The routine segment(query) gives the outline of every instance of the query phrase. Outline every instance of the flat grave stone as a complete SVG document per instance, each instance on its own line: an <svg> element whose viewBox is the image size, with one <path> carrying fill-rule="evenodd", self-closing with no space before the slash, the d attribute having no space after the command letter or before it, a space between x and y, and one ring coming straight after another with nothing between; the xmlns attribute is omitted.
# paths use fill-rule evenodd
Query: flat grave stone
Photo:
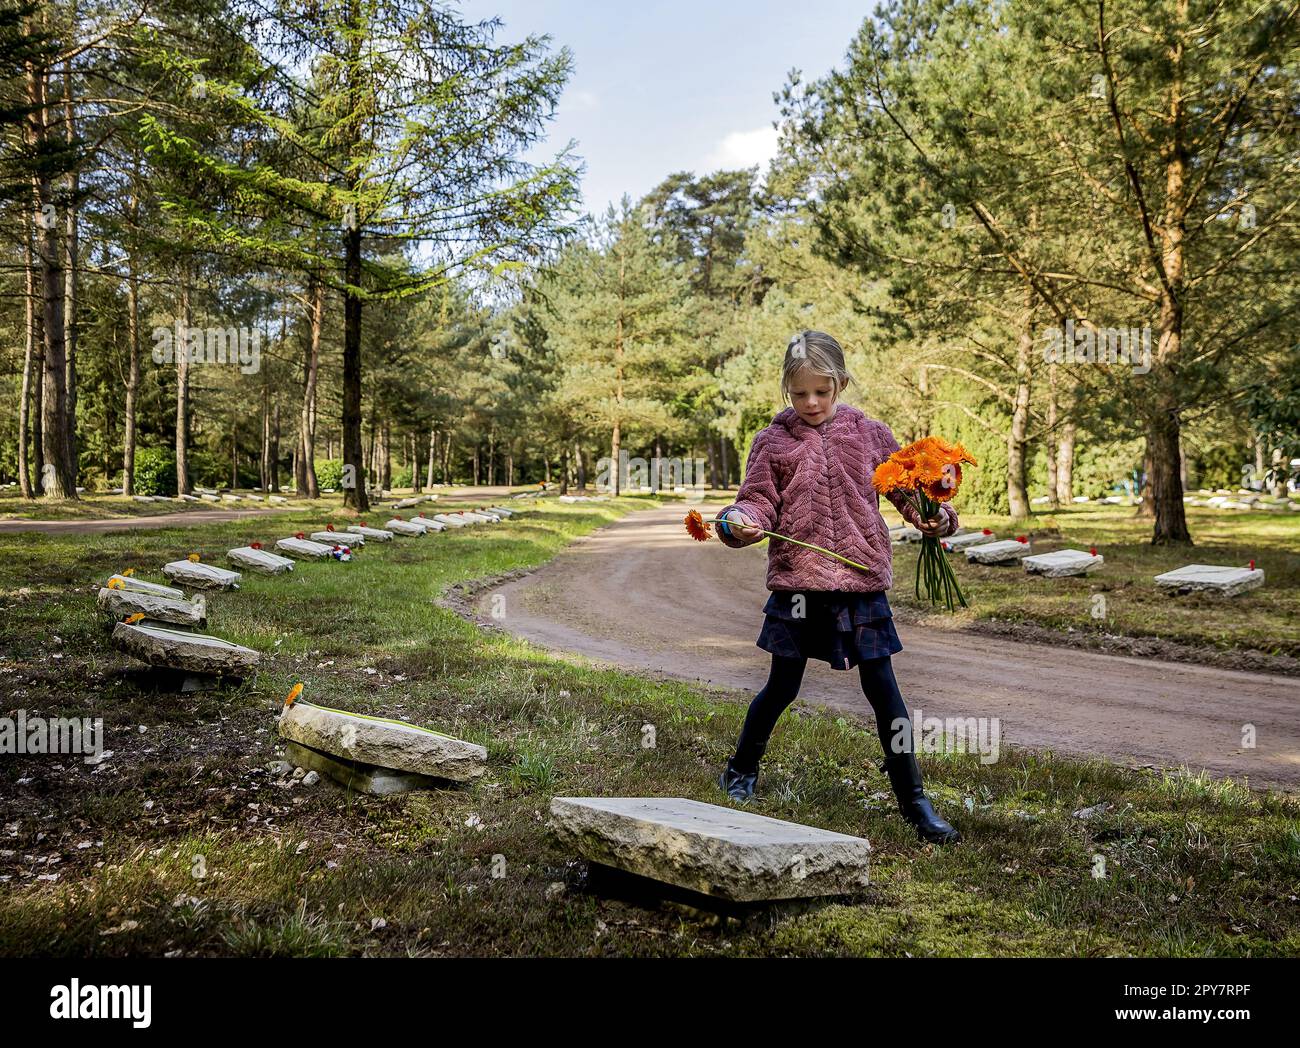
<svg viewBox="0 0 1300 1048"><path fill-rule="evenodd" d="M1084 551L1071 549L1064 549L1042 554L1028 556L1023 559L1026 572L1052 578L1080 575L1086 575L1089 570L1104 565L1104 557Z"/></svg>
<svg viewBox="0 0 1300 1048"><path fill-rule="evenodd" d="M361 525L353 525L346 528L346 534L358 535L367 540L379 542L392 541L393 537L393 532L383 529L379 529Z"/></svg>
<svg viewBox="0 0 1300 1048"><path fill-rule="evenodd" d="M152 496L146 495L133 495L132 497L134 501L142 503L151 503L153 500Z"/></svg>
<svg viewBox="0 0 1300 1048"><path fill-rule="evenodd" d="M399 510L410 508L419 504L423 501L421 498L405 498L396 502L393 508Z"/></svg>
<svg viewBox="0 0 1300 1048"><path fill-rule="evenodd" d="M297 559L325 559L332 555L333 546L306 539L300 539L296 537L286 537L276 542L275 549Z"/></svg>
<svg viewBox="0 0 1300 1048"><path fill-rule="evenodd" d="M997 539L996 534L985 534L980 531L971 531L946 537L941 540L941 544L946 550L955 552L964 550L975 546L995 543Z"/></svg>
<svg viewBox="0 0 1300 1048"><path fill-rule="evenodd" d="M300 701L286 708L280 716L279 734L284 738L332 757L392 770L458 782L470 781L482 775L486 764L487 752L484 747L406 722L339 711Z"/></svg>
<svg viewBox="0 0 1300 1048"><path fill-rule="evenodd" d="M195 503L201 501L201 499L191 494L183 493L177 496L178 500L189 503Z"/></svg>
<svg viewBox="0 0 1300 1048"><path fill-rule="evenodd" d="M174 599L186 599L186 594L180 589L146 581L134 576L115 574L108 581L108 588L119 588L137 592L141 592Z"/></svg>
<svg viewBox="0 0 1300 1048"><path fill-rule="evenodd" d="M1160 589L1173 594L1195 592L1211 592L1226 596L1235 596L1262 586L1264 582L1264 570L1238 567L1192 564L1156 576L1154 581Z"/></svg>
<svg viewBox="0 0 1300 1048"><path fill-rule="evenodd" d="M222 497L222 501L231 502L240 502L244 500L239 496L231 494L224 494Z"/></svg>
<svg viewBox="0 0 1300 1048"><path fill-rule="evenodd" d="M112 639L115 646L133 657L150 665L206 675L244 677L256 669L260 656L256 651L216 637L170 629L162 626L143 623L131 624L119 621L114 628Z"/></svg>
<svg viewBox="0 0 1300 1048"><path fill-rule="evenodd" d="M447 526L457 528L468 526L470 523L459 517L447 514L436 514L432 519Z"/></svg>
<svg viewBox="0 0 1300 1048"><path fill-rule="evenodd" d="M264 497L259 495L249 493L244 497L252 501L257 502L261 502L265 501Z"/></svg>
<svg viewBox="0 0 1300 1048"><path fill-rule="evenodd" d="M330 531L317 531L309 534L308 538L312 541L328 545L338 544L340 545L361 547L365 545L365 539L364 535L354 534L350 535L346 532Z"/></svg>
<svg viewBox="0 0 1300 1048"><path fill-rule="evenodd" d="M585 859L727 901L752 902L853 894L867 888L870 845L865 839L684 798L590 797L555 797L550 805L551 825L556 836Z"/></svg>
<svg viewBox="0 0 1300 1048"><path fill-rule="evenodd" d="M408 537L415 537L427 535L429 529L422 523L394 518L386 522L385 528L396 535Z"/></svg>
<svg viewBox="0 0 1300 1048"><path fill-rule="evenodd" d="M270 503L281 504L286 504L289 500L282 496L276 495L268 496L268 500Z"/></svg>
<svg viewBox="0 0 1300 1048"><path fill-rule="evenodd" d="M968 562L984 564L1004 564L1022 560L1031 553L1031 545L1027 542L1022 543L1015 539L976 545L965 550Z"/></svg>
<svg viewBox="0 0 1300 1048"><path fill-rule="evenodd" d="M104 587L98 591L97 606L100 611L118 620L136 614L142 614L149 620L183 626L203 627L206 622L206 603L202 595L192 600L181 597L171 597L135 590Z"/></svg>
<svg viewBox="0 0 1300 1048"><path fill-rule="evenodd" d="M221 502L220 497L216 495L208 493L201 493L199 497L201 501L210 502Z"/></svg>
<svg viewBox="0 0 1300 1048"><path fill-rule="evenodd" d="M240 573L208 564L186 560L180 560L164 565L162 570L165 576L183 587L202 590L222 590L238 588L238 583L241 577Z"/></svg>
<svg viewBox="0 0 1300 1048"><path fill-rule="evenodd" d="M390 769L333 756L294 742L285 740L285 759L297 767L316 771L327 776L347 789L376 796L385 796L445 786L446 781L418 774Z"/></svg>
<svg viewBox="0 0 1300 1048"><path fill-rule="evenodd" d="M446 524L432 517L421 514L411 519L412 522L422 525L429 531L436 532L441 532L447 529Z"/></svg>
<svg viewBox="0 0 1300 1048"><path fill-rule="evenodd" d="M242 569L265 575L276 575L293 571L295 561L263 549L247 546L229 550L227 555L231 563Z"/></svg>
<svg viewBox="0 0 1300 1048"><path fill-rule="evenodd" d="M504 507L494 506L495 507L490 507L491 511L507 518L512 517L517 511L517 510Z"/></svg>

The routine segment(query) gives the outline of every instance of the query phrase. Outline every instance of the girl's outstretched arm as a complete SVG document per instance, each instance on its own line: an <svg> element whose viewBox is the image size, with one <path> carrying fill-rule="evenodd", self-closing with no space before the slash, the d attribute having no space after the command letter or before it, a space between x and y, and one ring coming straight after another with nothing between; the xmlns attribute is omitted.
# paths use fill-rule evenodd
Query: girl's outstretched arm
<svg viewBox="0 0 1300 1048"><path fill-rule="evenodd" d="M763 431L755 439L748 458L744 477L735 502L718 513L719 518L734 511L744 514L761 529L774 530L779 514L781 496L776 486L770 460L770 439ZM739 548L760 540L763 536L745 539L733 533L728 533L730 529L719 527L717 533L720 540L726 545Z"/></svg>

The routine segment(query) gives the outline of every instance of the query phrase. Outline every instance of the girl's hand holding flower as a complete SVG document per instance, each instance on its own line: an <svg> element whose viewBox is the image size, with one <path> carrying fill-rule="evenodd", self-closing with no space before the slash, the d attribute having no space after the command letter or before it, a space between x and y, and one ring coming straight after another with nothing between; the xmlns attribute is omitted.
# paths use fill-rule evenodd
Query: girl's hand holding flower
<svg viewBox="0 0 1300 1048"><path fill-rule="evenodd" d="M762 531L750 517L741 511L730 511L721 518L727 522L731 535L742 540L752 541L762 537Z"/></svg>
<svg viewBox="0 0 1300 1048"><path fill-rule="evenodd" d="M923 535L938 538L946 526L946 521L939 517L932 517L918 525L917 530L921 531Z"/></svg>

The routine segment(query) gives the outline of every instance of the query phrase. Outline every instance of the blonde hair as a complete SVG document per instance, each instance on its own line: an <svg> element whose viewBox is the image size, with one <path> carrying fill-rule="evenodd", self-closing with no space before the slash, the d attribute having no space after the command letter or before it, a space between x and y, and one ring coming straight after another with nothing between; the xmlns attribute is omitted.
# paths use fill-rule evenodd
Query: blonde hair
<svg viewBox="0 0 1300 1048"><path fill-rule="evenodd" d="M781 386L783 397L789 401L791 382L798 373L805 370L816 375L828 376L834 381L836 397L853 381L847 368L842 347L834 337L822 331L804 330L791 337L787 347L782 371Z"/></svg>

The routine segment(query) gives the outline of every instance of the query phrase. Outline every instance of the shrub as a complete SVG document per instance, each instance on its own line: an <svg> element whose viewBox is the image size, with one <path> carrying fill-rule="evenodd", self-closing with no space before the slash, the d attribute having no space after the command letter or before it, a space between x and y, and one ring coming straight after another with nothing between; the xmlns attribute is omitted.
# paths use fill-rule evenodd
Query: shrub
<svg viewBox="0 0 1300 1048"><path fill-rule="evenodd" d="M177 482L175 453L173 449L148 447L136 449L134 463L134 493L144 495L174 495L177 491Z"/></svg>
<svg viewBox="0 0 1300 1048"><path fill-rule="evenodd" d="M315 463L315 472L319 488L323 490L328 488L337 490L341 487L342 479L343 463L341 459L327 459L323 460L317 459Z"/></svg>

